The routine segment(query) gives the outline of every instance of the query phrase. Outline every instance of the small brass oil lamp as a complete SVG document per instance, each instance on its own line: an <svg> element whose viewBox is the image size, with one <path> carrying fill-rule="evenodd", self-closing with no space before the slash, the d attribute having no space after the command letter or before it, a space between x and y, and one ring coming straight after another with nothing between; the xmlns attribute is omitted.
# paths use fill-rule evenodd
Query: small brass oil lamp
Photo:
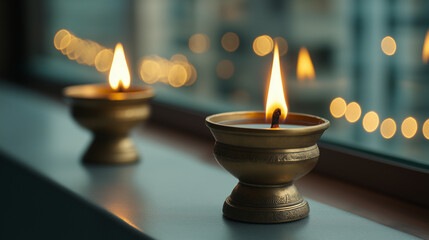
<svg viewBox="0 0 429 240"><path fill-rule="evenodd" d="M118 164L136 162L139 157L132 140L128 136L130 130L135 126L150 116L150 109L149 100L154 96L154 92L152 88L148 86L136 86L130 87L130 74L127 65L124 52L122 45L118 43L115 49L112 65L109 76L109 82L110 86L103 84L91 84L87 85L71 86L64 89L64 94L71 104L71 112L74 119L82 126L90 130L93 134L93 139L83 157L83 163L102 164Z"/></svg>
<svg viewBox="0 0 429 240"><path fill-rule="evenodd" d="M256 111L222 113L213 115L206 118L206 124L215 138L214 155L219 164L240 181L225 201L223 207L224 216L234 220L257 223L275 223L295 221L306 217L309 213L309 204L301 195L293 183L311 171L318 161L319 153L317 142L323 133L329 126L329 120L307 114L289 113L285 99L280 68L280 63L277 44L275 44L273 63L265 113Z"/></svg>

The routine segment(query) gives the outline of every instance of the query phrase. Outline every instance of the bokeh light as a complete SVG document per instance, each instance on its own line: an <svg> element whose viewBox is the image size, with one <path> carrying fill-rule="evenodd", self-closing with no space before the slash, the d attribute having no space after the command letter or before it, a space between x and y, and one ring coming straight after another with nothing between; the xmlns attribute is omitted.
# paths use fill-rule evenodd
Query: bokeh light
<svg viewBox="0 0 429 240"><path fill-rule="evenodd" d="M170 69L173 65L172 62L167 59L163 58L159 56L155 55L150 57L155 60L160 66L161 70L158 81L163 83L165 84L169 84L168 79L168 74Z"/></svg>
<svg viewBox="0 0 429 240"><path fill-rule="evenodd" d="M208 49L210 45L210 41L208 36L207 35L198 33L191 36L189 40L189 47L192 52L200 54L206 52Z"/></svg>
<svg viewBox="0 0 429 240"><path fill-rule="evenodd" d="M79 46L76 48L75 53L77 57L75 60L77 63L81 64L85 64L85 56L88 51L89 53L89 47L87 41L83 40L80 40L79 42Z"/></svg>
<svg viewBox="0 0 429 240"><path fill-rule="evenodd" d="M427 119L424 123L422 128L422 132L425 138L429 140L429 119Z"/></svg>
<svg viewBox="0 0 429 240"><path fill-rule="evenodd" d="M182 54L175 54L169 60L156 55L145 56L140 62L139 67L139 76L143 82L149 84L153 84L158 82L170 85L174 87L190 86L196 82L197 76L197 72L195 68L192 64L188 62L188 58Z"/></svg>
<svg viewBox="0 0 429 240"><path fill-rule="evenodd" d="M343 98L339 97L338 97L334 99L333 99L330 105L330 111L332 116L336 118L340 118L341 117L345 114L346 110L346 106L347 106L346 102Z"/></svg>
<svg viewBox="0 0 429 240"><path fill-rule="evenodd" d="M181 85L189 86L193 84L195 82L196 78L196 70L194 66L188 62L188 60L185 55L179 54L175 54L170 58L170 62L169 66L176 64L183 66L186 71L186 77L185 84L183 84Z"/></svg>
<svg viewBox="0 0 429 240"><path fill-rule="evenodd" d="M288 49L288 44L286 40L282 37L276 37L273 39L274 43L277 43L278 44L279 54L280 56L284 56L287 53Z"/></svg>
<svg viewBox="0 0 429 240"><path fill-rule="evenodd" d="M388 139L392 138L395 134L397 129L396 124L396 122L391 118L387 118L389 119L386 119L381 123L380 130L381 135L386 139Z"/></svg>
<svg viewBox="0 0 429 240"><path fill-rule="evenodd" d="M190 65L191 70L191 74L188 78L187 83L186 81L185 86L190 86L194 84L196 82L197 78L197 72L195 67L191 64Z"/></svg>
<svg viewBox="0 0 429 240"><path fill-rule="evenodd" d="M71 34L67 35L65 35L60 42L60 48L59 50L63 53L61 54L67 55L67 49L69 46L73 38L76 38Z"/></svg>
<svg viewBox="0 0 429 240"><path fill-rule="evenodd" d="M187 78L188 78L186 69L181 65L179 64L175 64L169 69L168 76L168 81L171 86L175 87L179 87L183 86L186 82Z"/></svg>
<svg viewBox="0 0 429 240"><path fill-rule="evenodd" d="M414 137L418 129L418 125L416 119L415 119L412 117L408 117L402 122L401 127L401 131L404 137L406 138L410 138Z"/></svg>
<svg viewBox="0 0 429 240"><path fill-rule="evenodd" d="M234 73L235 69L234 64L231 60L225 59L223 60L222 60L218 63L216 68L216 72L219 77L223 79L228 79L232 77Z"/></svg>
<svg viewBox="0 0 429 240"><path fill-rule="evenodd" d="M96 66L97 71L104 72L108 71L112 62L113 56L113 50L107 49L99 44L93 41L89 40L84 40L77 37L68 31L69 30L62 29L55 34L54 39L54 44L55 48L65 55L71 60L73 60L80 64L84 64L90 66Z"/></svg>
<svg viewBox="0 0 429 240"><path fill-rule="evenodd" d="M221 39L221 44L225 51L232 52L236 51L238 49L239 45L239 38L237 34L232 32L228 32L224 34Z"/></svg>
<svg viewBox="0 0 429 240"><path fill-rule="evenodd" d="M90 40L85 40L86 50L81 58L82 57L84 64L90 65L91 66L95 65L95 58L99 51L106 49L97 43Z"/></svg>
<svg viewBox="0 0 429 240"><path fill-rule="evenodd" d="M370 111L365 114L362 120L362 125L365 131L370 133L376 131L380 125L380 132L383 138L388 139L392 138L396 133L397 129L397 125L394 119L390 118L386 119L380 124L380 119L378 115L375 111ZM336 118L340 118L344 115L347 120L351 123L353 123L359 120L361 116L362 112L360 105L356 102L352 102L347 105L345 100L341 97L337 97L331 101L330 108L331 115ZM412 117L408 117L401 123L401 131L403 136L408 139L413 138L416 134L418 130L418 124L416 119ZM422 132L425 138L429 140L429 118L424 123L422 127Z"/></svg>
<svg viewBox="0 0 429 240"><path fill-rule="evenodd" d="M381 46L382 50L385 54L390 56L395 54L397 48L396 41L391 36L387 36L383 38L381 42Z"/></svg>
<svg viewBox="0 0 429 240"><path fill-rule="evenodd" d="M99 52L98 53L95 58L95 66L98 72L105 72L109 71L113 60L113 50L111 49L104 49Z"/></svg>
<svg viewBox="0 0 429 240"><path fill-rule="evenodd" d="M256 38L253 43L253 49L256 54L260 56L264 56L268 54L272 51L274 46L273 41L273 40L270 36L266 35L263 35Z"/></svg>
<svg viewBox="0 0 429 240"><path fill-rule="evenodd" d="M369 111L371 112L366 113L362 122L364 130L370 133L375 131L378 128L379 124L379 117L377 113L373 111Z"/></svg>
<svg viewBox="0 0 429 240"><path fill-rule="evenodd" d="M95 58L97 54L102 48L100 45L92 41L88 40L86 42L86 51L81 55L81 59L84 64L91 66L95 65Z"/></svg>
<svg viewBox="0 0 429 240"><path fill-rule="evenodd" d="M182 54L174 54L170 59L171 62L188 62L188 60L186 56Z"/></svg>
<svg viewBox="0 0 429 240"><path fill-rule="evenodd" d="M161 68L160 64L156 61L152 59L144 59L141 64L139 74L140 74L140 78L146 83L151 84L156 83L161 75Z"/></svg>
<svg viewBox="0 0 429 240"><path fill-rule="evenodd" d="M63 45L61 45L62 40L67 37L69 40L71 35L70 32L64 29L60 29L55 35L54 38L54 45L57 50L61 50L65 47L63 43Z"/></svg>
<svg viewBox="0 0 429 240"><path fill-rule="evenodd" d="M345 117L350 123L354 123L354 122L358 121L361 115L361 108L359 104L355 102L352 102L347 105L345 113Z"/></svg>
<svg viewBox="0 0 429 240"><path fill-rule="evenodd" d="M78 38L74 37L73 36L70 43L66 49L66 53L67 57L71 60L75 60L79 57L82 52L80 48L81 48L81 42L82 40Z"/></svg>

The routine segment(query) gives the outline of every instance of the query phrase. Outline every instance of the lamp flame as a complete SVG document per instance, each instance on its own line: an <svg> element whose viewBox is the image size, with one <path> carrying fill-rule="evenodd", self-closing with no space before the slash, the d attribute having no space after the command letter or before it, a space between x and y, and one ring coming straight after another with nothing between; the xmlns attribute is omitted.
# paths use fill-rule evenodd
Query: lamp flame
<svg viewBox="0 0 429 240"><path fill-rule="evenodd" d="M130 84L130 75L128 67L126 62L125 55L123 47L121 43L118 43L115 48L112 64L109 75L109 83L112 89L115 90L124 90L129 88Z"/></svg>
<svg viewBox="0 0 429 240"><path fill-rule="evenodd" d="M266 116L266 121L269 122L272 120L272 116L275 110L278 108L281 110L281 114L279 120L280 123L284 122L286 118L288 112L288 108L286 102L280 65L279 52L277 43L276 42L274 49L273 62L268 91L267 98L265 114Z"/></svg>
<svg viewBox="0 0 429 240"><path fill-rule="evenodd" d="M315 77L315 72L312 61L309 54L308 50L304 47L301 47L300 51L299 52L297 64L297 78L300 80L308 79L313 80Z"/></svg>
<svg viewBox="0 0 429 240"><path fill-rule="evenodd" d="M422 59L425 64L429 62L429 30L428 30L425 38L423 48L422 55Z"/></svg>

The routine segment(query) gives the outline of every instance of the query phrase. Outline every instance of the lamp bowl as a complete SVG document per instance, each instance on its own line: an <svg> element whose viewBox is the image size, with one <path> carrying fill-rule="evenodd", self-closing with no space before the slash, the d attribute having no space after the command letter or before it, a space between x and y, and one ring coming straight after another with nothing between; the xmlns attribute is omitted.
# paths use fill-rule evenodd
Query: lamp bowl
<svg viewBox="0 0 429 240"><path fill-rule="evenodd" d="M278 129L237 127L232 124L247 119L251 121L264 121L265 116L263 112L235 112L212 115L206 118L206 123L215 139L214 156L219 164L240 181L225 202L223 208L224 215L231 219L248 222L261 223L274 223L294 221L306 217L309 213L309 207L307 202L301 195L293 183L312 170L318 161L319 153L317 142L323 133L329 126L329 120L310 115L294 113L289 113L285 124L300 125L296 128L284 128Z"/></svg>
<svg viewBox="0 0 429 240"><path fill-rule="evenodd" d="M129 136L130 130L150 116L150 107L149 100L155 95L151 87L135 87L125 92L113 92L106 85L89 85L73 86L65 88L64 94L70 103L71 109L71 114L78 124L91 131L93 135L93 139L83 157L83 163L100 164L116 164L129 163L138 161L139 157L133 142Z"/></svg>

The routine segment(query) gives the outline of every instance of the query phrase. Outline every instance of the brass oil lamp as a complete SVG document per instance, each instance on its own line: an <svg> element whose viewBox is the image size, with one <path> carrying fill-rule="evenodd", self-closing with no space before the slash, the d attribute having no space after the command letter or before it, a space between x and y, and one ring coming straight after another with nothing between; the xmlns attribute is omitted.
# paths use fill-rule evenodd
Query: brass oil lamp
<svg viewBox="0 0 429 240"><path fill-rule="evenodd" d="M148 86L136 86L130 87L130 75L126 61L124 51L120 43L116 46L112 65L109 76L109 82L110 86L103 84L95 84L75 86L71 86L64 89L64 94L70 103L72 116L81 126L90 130L93 134L93 139L83 157L83 163L102 164L119 164L136 162L139 158L138 154L134 146L133 142L128 135L131 129L149 117L150 113L150 109L149 100L154 96L154 92L152 88Z"/></svg>
<svg viewBox="0 0 429 240"><path fill-rule="evenodd" d="M219 164L240 181L225 201L223 207L224 216L234 220L257 223L275 223L295 221L306 217L309 213L309 205L296 188L293 182L310 172L318 161L319 153L317 142L323 133L329 126L329 121L325 119L311 115L295 113L288 113L283 87L277 44L274 50L273 64L267 98L266 112L259 111L233 112L212 115L206 118L206 123L215 139L214 155Z"/></svg>

